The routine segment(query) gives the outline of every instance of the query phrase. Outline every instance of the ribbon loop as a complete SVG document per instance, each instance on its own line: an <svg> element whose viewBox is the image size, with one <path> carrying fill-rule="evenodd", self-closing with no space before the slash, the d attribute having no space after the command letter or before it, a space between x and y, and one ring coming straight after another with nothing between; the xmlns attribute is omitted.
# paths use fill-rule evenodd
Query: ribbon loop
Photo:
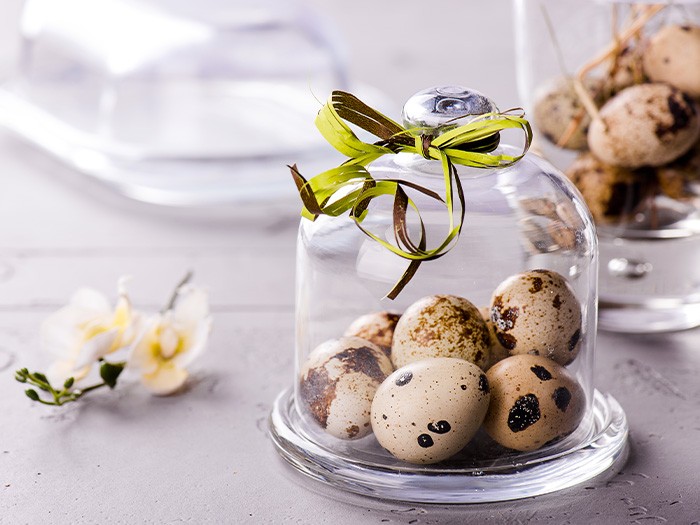
<svg viewBox="0 0 700 525"><path fill-rule="evenodd" d="M408 267L386 297L394 299L412 278L422 262L442 257L453 247L462 230L465 214L465 197L455 164L479 168L507 167L521 159L528 150L533 136L530 125L520 112L489 113L477 117L468 124L457 126L437 136L417 128L406 129L361 101L353 95L342 91L334 91L316 117L316 126L329 143L349 159L340 166L306 180L294 165L289 167L303 203L302 216L313 221L320 215L337 217L347 212L362 232L393 253L410 261ZM374 179L365 167L384 154L394 154L402 151L417 154L428 160L439 160L442 164L445 183L445 197L415 183L398 179ZM431 249L427 247L426 228L416 205L404 190L409 188L423 194L445 206L449 223L447 235L438 246ZM371 200L381 196L394 197L393 214L394 242L380 237L365 228L362 224L368 213ZM499 144L500 130L521 129L526 137L520 155L491 154ZM412 208L417 215L420 233L417 243L408 236L407 209ZM372 144L361 141L345 121L353 124L377 137L378 141ZM461 211L455 218L455 205L453 195L455 188Z"/></svg>
<svg viewBox="0 0 700 525"><path fill-rule="evenodd" d="M430 149L432 142L432 136L427 134L422 134L417 136L415 140L415 147L424 158L431 161Z"/></svg>

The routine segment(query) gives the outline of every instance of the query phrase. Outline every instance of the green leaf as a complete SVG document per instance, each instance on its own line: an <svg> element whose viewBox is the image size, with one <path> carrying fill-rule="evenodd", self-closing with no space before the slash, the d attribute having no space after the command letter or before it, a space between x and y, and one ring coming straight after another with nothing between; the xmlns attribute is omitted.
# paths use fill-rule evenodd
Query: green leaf
<svg viewBox="0 0 700 525"><path fill-rule="evenodd" d="M75 381L74 377L69 377L64 383L64 389L70 389L73 385Z"/></svg>
<svg viewBox="0 0 700 525"><path fill-rule="evenodd" d="M47 377L42 373L38 372L34 372L33 374L34 378L40 381L44 382L48 384L49 383Z"/></svg>
<svg viewBox="0 0 700 525"><path fill-rule="evenodd" d="M124 364L115 364L104 361L101 365L99 370L100 376L103 380L110 388L115 388L118 378L124 369Z"/></svg>
<svg viewBox="0 0 700 525"><path fill-rule="evenodd" d="M35 401L39 401L39 395L36 390L32 389L26 389L25 392L26 396L30 398L31 400Z"/></svg>

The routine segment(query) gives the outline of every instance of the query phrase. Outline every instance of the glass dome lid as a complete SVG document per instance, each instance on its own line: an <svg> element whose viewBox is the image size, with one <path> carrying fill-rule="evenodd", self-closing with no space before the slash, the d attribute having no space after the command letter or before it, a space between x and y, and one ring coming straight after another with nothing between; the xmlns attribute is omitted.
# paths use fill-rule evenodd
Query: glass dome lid
<svg viewBox="0 0 700 525"><path fill-rule="evenodd" d="M403 127L346 93L335 92L316 120L323 136L350 159L344 164L307 180L297 166L291 167L305 208L298 236L294 387L279 395L271 416L271 435L281 455L303 473L349 491L382 498L421 502L463 503L514 499L559 490L599 474L624 456L627 428L624 413L614 399L594 389L593 372L596 333L597 241L589 213L575 188L547 162L526 152L529 141L529 125L521 115L500 111L482 94L449 85L420 92L405 105ZM381 140L362 142L345 121L376 135ZM507 144L510 132L524 133L520 147Z"/></svg>
<svg viewBox="0 0 700 525"><path fill-rule="evenodd" d="M45 0L27 0L21 19L21 50L14 76L0 91L1 121L5 126L80 171L104 181L132 197L156 203L191 205L291 196L283 167L288 157L329 160L323 155L323 144L310 123L319 106L317 98L325 98L333 86L346 86L345 66L338 43L326 23L298 1L206 0L194 3L181 0L68 0L59 4Z"/></svg>

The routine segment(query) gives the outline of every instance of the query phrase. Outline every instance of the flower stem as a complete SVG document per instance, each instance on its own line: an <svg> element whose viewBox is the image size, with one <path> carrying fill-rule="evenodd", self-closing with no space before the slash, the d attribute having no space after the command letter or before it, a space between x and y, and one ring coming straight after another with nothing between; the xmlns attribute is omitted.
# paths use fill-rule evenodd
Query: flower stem
<svg viewBox="0 0 700 525"><path fill-rule="evenodd" d="M113 389L119 376L126 365L125 361L113 363L109 363L101 359L103 367L108 367L110 373L105 376L101 368L101 375L105 381L83 388L72 390L73 380L71 377L65 382L63 388L59 390L54 388L44 374L37 372L31 373L25 368L16 371L15 378L18 382L26 383L46 392L51 396L52 400L42 399L36 390L30 388L26 391L26 395L31 399L44 405L61 406L67 403L76 401L87 393L94 390L108 386Z"/></svg>
<svg viewBox="0 0 700 525"><path fill-rule="evenodd" d="M179 292L182 287L188 283L189 283L193 276L193 270L188 270L188 271L178 284L176 286L168 302L165 307L161 310L161 314L173 309L177 301Z"/></svg>

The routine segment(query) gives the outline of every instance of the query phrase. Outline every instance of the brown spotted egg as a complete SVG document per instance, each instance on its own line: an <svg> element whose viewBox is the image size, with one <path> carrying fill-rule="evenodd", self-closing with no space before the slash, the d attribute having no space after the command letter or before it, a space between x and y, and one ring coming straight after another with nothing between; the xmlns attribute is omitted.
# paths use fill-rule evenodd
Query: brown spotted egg
<svg viewBox="0 0 700 525"><path fill-rule="evenodd" d="M538 131L552 143L558 144L573 121L578 117L582 117L581 122L563 147L576 150L582 150L587 148L586 135L591 119L585 111L575 90L572 77L555 77L546 82L535 94L533 119ZM598 103L602 103L602 81L598 79L588 79L585 87Z"/></svg>
<svg viewBox="0 0 700 525"><path fill-rule="evenodd" d="M489 362L484 369L485 371L499 361L506 358L510 355L508 349L501 344L496 335L495 326L490 317L490 307L483 307L478 309L488 328L491 342L490 351L490 357Z"/></svg>
<svg viewBox="0 0 700 525"><path fill-rule="evenodd" d="M576 186L584 198L593 217L597 224L602 224L619 221L620 217L630 213L651 190L649 177L643 172L610 165L602 162L591 153L587 152L577 157L567 170L566 175Z"/></svg>
<svg viewBox="0 0 700 525"><path fill-rule="evenodd" d="M391 355L391 359L397 369L418 360L430 357L451 357L463 359L483 368L489 361L490 338L488 330L477 307L464 298L450 295L436 295L423 298L408 307L401 317L395 328Z"/></svg>
<svg viewBox="0 0 700 525"><path fill-rule="evenodd" d="M516 355L508 358L496 364L486 373L491 390L490 406L484 422L484 428L493 439L503 446L520 451L532 451L573 432L581 422L585 411L585 395L583 389L572 375L563 367L549 359L543 357L530 355Z"/></svg>
<svg viewBox="0 0 700 525"><path fill-rule="evenodd" d="M369 341L356 337L344 337L339 339L326 341L317 347L309 356L301 371L299 387L299 398L302 409L328 433L342 439L360 439L371 432L370 411L373 398L378 387L393 370L390 360L380 348Z"/></svg>
<svg viewBox="0 0 700 525"><path fill-rule="evenodd" d="M529 354L545 356L563 365L570 363L576 356L580 347L582 320L581 306L565 279L559 274L549 270L537 269L510 277L501 283L493 293L491 304L491 318L498 341L509 351L510 355Z"/></svg>
<svg viewBox="0 0 700 525"><path fill-rule="evenodd" d="M390 356L394 330L401 315L385 311L380 312L375 312L364 315L354 320L344 333L345 336L355 336L368 340L381 348L385 352L387 356Z"/></svg>
<svg viewBox="0 0 700 525"><path fill-rule="evenodd" d="M588 131L588 142L590 150L602 161L610 165L634 168L645 166L657 166L673 161L689 150L700 134L700 122L697 108L688 95L669 85L659 83L635 85L625 89L609 100L601 109L598 118L593 120Z"/></svg>
<svg viewBox="0 0 700 525"><path fill-rule="evenodd" d="M397 458L410 463L427 464L439 462L452 456L466 446L480 427L489 405L489 387L487 377L478 366L464 360L452 358L430 358L415 362L397 370L384 381L377 391L373 402L371 419L373 431L380 445Z"/></svg>
<svg viewBox="0 0 700 525"><path fill-rule="evenodd" d="M694 25L666 25L652 36L644 52L643 59L644 70L652 81L668 83L687 93L694 98L700 98L700 26Z"/></svg>

